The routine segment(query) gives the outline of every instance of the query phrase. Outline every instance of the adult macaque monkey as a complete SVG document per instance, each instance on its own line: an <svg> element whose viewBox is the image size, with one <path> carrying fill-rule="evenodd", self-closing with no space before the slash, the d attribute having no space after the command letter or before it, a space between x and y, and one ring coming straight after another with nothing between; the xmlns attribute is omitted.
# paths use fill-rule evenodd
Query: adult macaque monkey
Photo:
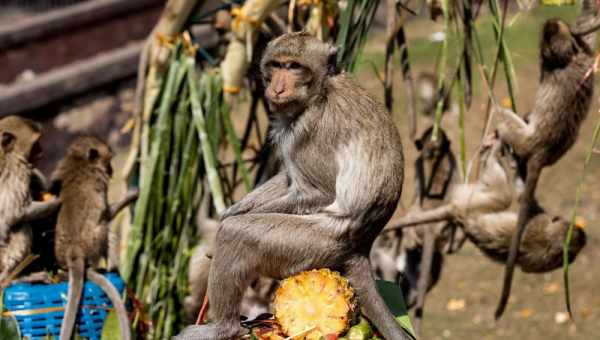
<svg viewBox="0 0 600 340"><path fill-rule="evenodd" d="M108 206L107 191L112 169L111 164L112 152L106 144L94 137L78 137L70 146L65 157L61 160L52 176L53 188L58 191L62 202L57 221L55 239L55 255L59 265L68 271L69 283L68 298L60 333L60 340L70 340L73 331L85 277L98 284L109 297L118 316L122 339L127 340L131 338L129 321L125 307L119 293L109 280L94 270L101 258L107 256L108 223L120 209L135 198L135 193L129 195L122 201L112 207Z"/></svg>
<svg viewBox="0 0 600 340"><path fill-rule="evenodd" d="M399 135L390 116L383 107L344 73L337 74L335 48L305 33L293 33L281 36L269 43L261 63L266 89L266 97L273 115L273 131L271 135L283 161L282 171L225 212L216 237L216 245L209 276L208 293L210 306L209 315L212 324L188 327L176 338L200 340L230 339L240 333L239 306L242 295L250 282L259 275L277 278L289 277L301 271L326 267L341 271L354 287L364 312L386 339L409 339L377 292L369 261L369 254L373 242L397 206L402 188L403 172L403 156Z"/></svg>
<svg viewBox="0 0 600 340"><path fill-rule="evenodd" d="M34 121L16 116L8 116L0 120L0 237L0 286L9 282L3 282L14 268L31 252L32 234L31 227L26 222L49 215L59 207L58 199L48 202L33 202L31 192L31 187L36 175L31 162L41 154L39 142L41 135L41 126Z"/></svg>
<svg viewBox="0 0 600 340"><path fill-rule="evenodd" d="M580 125L587 115L590 106L594 85L593 69L596 45L596 33L590 33L590 28L595 23L598 10L597 0L582 0L582 10L573 27L558 19L551 19L545 22L542 32L540 47L540 83L536 94L534 108L523 118L508 109L496 107L496 116L499 120L498 131L500 138L511 146L519 159L522 174L525 178L525 186L523 194L520 198L520 205L516 232L513 237L506 264L506 268L501 296L495 315L497 319L501 317L509 299L515 264L519 255L519 246L529 220L536 214L535 191L542 168L553 165L570 149L577 139Z"/></svg>

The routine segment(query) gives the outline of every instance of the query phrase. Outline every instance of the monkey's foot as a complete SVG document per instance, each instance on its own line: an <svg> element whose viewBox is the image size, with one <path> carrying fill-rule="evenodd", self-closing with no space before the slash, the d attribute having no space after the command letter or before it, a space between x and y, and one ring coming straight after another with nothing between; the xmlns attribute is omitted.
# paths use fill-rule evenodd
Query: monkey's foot
<svg viewBox="0 0 600 340"><path fill-rule="evenodd" d="M179 334L172 339L175 340L225 340L234 339L239 336L242 330L240 326L232 326L214 325L210 324L208 325L192 325L187 327Z"/></svg>

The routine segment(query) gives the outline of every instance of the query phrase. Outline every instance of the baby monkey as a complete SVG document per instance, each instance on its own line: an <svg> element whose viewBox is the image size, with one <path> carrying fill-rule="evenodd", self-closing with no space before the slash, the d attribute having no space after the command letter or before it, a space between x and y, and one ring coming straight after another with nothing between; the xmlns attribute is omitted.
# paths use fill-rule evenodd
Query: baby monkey
<svg viewBox="0 0 600 340"><path fill-rule="evenodd" d="M60 161L52 177L53 189L58 190L62 204L58 216L55 238L55 253L59 266L68 271L69 282L68 299L60 334L60 340L69 340L72 334L84 282L84 276L99 285L109 297L117 313L120 326L122 339L129 340L131 336L129 321L125 307L119 293L109 280L95 271L101 258L106 256L108 237L108 223L125 204L120 202L112 208L108 205L107 194L108 186L112 171L111 163L112 153L107 145L95 137L79 137L70 146L65 157Z"/></svg>
<svg viewBox="0 0 600 340"><path fill-rule="evenodd" d="M510 174L516 171L516 165L512 165L510 156L499 140L495 141L483 150L482 161L482 174L476 183L457 185L450 195L450 203L433 209L406 216L388 226L385 230L395 230L399 228L442 220L454 221L461 225L468 239L474 243L485 255L495 261L505 263L507 259L512 237L517 227L517 213L508 210L513 200L520 192L513 190L520 178ZM547 213L535 202L535 214L528 222L528 226L519 250L520 255L516 263L525 273L540 273L554 270L562 266L563 246L569 227L569 222L560 217ZM586 243L586 236L583 228L575 228L568 254L569 263L573 261Z"/></svg>
<svg viewBox="0 0 600 340"><path fill-rule="evenodd" d="M39 141L42 132L39 124L31 120L15 116L8 116L0 120L0 220L0 285L4 285L9 282L2 282L8 277L10 272L31 252L32 234L31 227L26 222L46 216L58 208L58 200L53 200L49 202L33 202L31 192L31 187L35 176L32 162L42 153Z"/></svg>

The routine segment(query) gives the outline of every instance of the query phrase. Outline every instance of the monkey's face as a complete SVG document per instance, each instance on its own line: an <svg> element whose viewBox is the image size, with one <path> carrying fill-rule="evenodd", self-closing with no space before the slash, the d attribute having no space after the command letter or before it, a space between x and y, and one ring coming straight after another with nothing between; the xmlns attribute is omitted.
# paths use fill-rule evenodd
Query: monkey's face
<svg viewBox="0 0 600 340"><path fill-rule="evenodd" d="M111 166L112 154L110 147L96 137L79 137L70 145L68 152L68 156L85 164L87 164L111 176L113 171Z"/></svg>
<svg viewBox="0 0 600 340"><path fill-rule="evenodd" d="M335 48L305 33L293 33L284 35L270 42L266 50L261 63L261 69L266 90L265 95L272 111L278 115L286 115L292 118L301 113L311 102L315 98L323 96L326 79L335 72Z"/></svg>
<svg viewBox="0 0 600 340"><path fill-rule="evenodd" d="M15 116L10 116L0 120L0 126L1 150L3 154L14 154L19 156L30 162L32 162L41 156L41 147L39 141L41 134L41 125L31 120Z"/></svg>
<svg viewBox="0 0 600 340"><path fill-rule="evenodd" d="M562 67L566 65L577 52L578 47L575 39L571 33L569 26L564 22L558 19L549 19L545 24L543 28L541 46L541 57L543 62L550 67Z"/></svg>

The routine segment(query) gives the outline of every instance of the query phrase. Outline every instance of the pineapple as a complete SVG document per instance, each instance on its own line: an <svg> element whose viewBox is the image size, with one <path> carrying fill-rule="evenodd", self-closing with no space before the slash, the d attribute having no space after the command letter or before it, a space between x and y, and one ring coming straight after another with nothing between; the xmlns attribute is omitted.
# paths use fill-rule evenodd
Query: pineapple
<svg viewBox="0 0 600 340"><path fill-rule="evenodd" d="M296 339L317 340L328 335L339 335L348 330L356 310L355 295L347 280L338 273L327 269L320 269L300 273L281 282L280 286L276 292L273 304L275 317L287 336L292 336Z"/></svg>

